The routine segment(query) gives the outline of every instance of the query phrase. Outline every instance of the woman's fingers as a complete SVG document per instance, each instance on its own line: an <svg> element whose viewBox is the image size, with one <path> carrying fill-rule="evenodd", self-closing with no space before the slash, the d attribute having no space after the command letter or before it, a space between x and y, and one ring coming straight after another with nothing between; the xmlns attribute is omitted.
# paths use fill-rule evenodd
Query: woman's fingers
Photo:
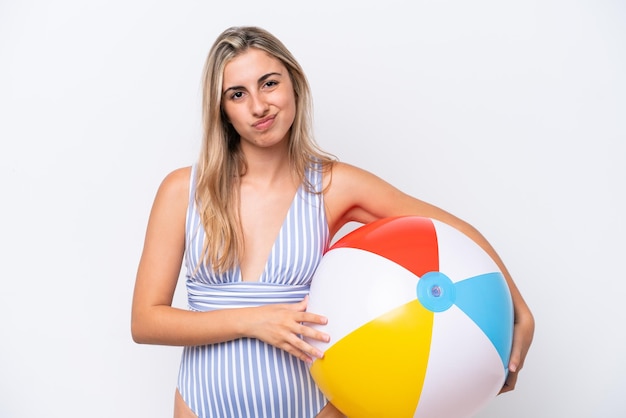
<svg viewBox="0 0 626 418"><path fill-rule="evenodd" d="M308 297L302 301L292 304L280 304L263 306L256 313L251 336L273 345L310 364L314 359L323 357L323 352L310 344L304 339L326 342L330 340L329 335L318 329L311 327L310 324L323 325L327 323L327 317L306 311Z"/></svg>

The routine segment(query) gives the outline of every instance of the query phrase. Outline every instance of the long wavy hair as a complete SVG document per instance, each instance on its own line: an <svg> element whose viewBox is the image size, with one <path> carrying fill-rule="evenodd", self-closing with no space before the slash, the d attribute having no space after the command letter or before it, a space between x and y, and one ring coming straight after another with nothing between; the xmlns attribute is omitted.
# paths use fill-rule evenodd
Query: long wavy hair
<svg viewBox="0 0 626 418"><path fill-rule="evenodd" d="M293 84L296 103L296 112L289 136L289 157L292 170L310 192L315 192L312 185L308 183L305 173L307 169L327 171L336 158L316 145L312 132L312 102L309 84L301 66L281 41L264 29L248 26L228 28L220 34L211 48L205 63L203 74L202 118L203 126L203 141L197 166L195 200L205 233L203 262L215 271L222 272L234 267L243 251L244 242L239 210L239 180L246 172L246 159L240 147L240 136L228 121L222 107L222 94L224 69L228 62L251 48L262 50L281 61L286 68Z"/></svg>

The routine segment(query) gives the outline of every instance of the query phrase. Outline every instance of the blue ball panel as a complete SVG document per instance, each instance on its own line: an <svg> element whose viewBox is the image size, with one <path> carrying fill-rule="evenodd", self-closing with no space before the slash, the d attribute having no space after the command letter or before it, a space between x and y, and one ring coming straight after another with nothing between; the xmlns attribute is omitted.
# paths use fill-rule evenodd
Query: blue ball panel
<svg viewBox="0 0 626 418"><path fill-rule="evenodd" d="M501 273L495 272L472 277L455 283L456 291L456 299L455 304L480 327L493 344L499 354L505 369L507 368L512 344L513 328L513 306L508 287Z"/></svg>

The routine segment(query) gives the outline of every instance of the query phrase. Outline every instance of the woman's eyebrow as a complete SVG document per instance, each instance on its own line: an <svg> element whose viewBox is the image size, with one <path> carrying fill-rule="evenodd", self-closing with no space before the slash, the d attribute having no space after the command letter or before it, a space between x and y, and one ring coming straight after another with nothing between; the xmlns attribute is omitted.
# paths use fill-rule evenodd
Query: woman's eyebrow
<svg viewBox="0 0 626 418"><path fill-rule="evenodd" d="M271 72L269 73L268 73L259 78L258 83L258 84L262 84L264 81L273 76L282 76L282 74L277 72Z"/></svg>
<svg viewBox="0 0 626 418"><path fill-rule="evenodd" d="M282 76L282 73L276 72L272 72L265 74L258 79L257 84L261 84L269 78L273 76ZM227 92L231 90L238 90L245 89L245 87L243 86L232 86L227 88L223 91L222 95L226 95Z"/></svg>

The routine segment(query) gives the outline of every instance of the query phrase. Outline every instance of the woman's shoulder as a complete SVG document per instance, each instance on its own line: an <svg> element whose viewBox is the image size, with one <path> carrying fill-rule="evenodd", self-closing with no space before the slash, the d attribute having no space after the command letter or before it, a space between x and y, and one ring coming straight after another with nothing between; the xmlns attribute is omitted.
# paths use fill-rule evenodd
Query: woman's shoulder
<svg viewBox="0 0 626 418"><path fill-rule="evenodd" d="M340 202L340 206L352 204L356 198L363 194L367 195L369 187L375 177L370 172L351 164L343 162L334 162L330 170L324 173L324 182L325 198L327 202Z"/></svg>
<svg viewBox="0 0 626 418"><path fill-rule="evenodd" d="M336 161L332 163L330 170L325 173L325 184L330 185L341 186L348 185L357 181L367 181L367 179L374 177L370 172L354 165L344 162Z"/></svg>
<svg viewBox="0 0 626 418"><path fill-rule="evenodd" d="M175 169L171 171L165 176L160 185L158 193L162 195L165 195L171 198L177 197L184 198L186 202L189 191L191 174L192 172L192 165Z"/></svg>
<svg viewBox="0 0 626 418"><path fill-rule="evenodd" d="M177 168L168 173L164 178L163 182L171 182L175 183L182 182L189 182L191 174L193 167L191 166L187 166L183 167Z"/></svg>

